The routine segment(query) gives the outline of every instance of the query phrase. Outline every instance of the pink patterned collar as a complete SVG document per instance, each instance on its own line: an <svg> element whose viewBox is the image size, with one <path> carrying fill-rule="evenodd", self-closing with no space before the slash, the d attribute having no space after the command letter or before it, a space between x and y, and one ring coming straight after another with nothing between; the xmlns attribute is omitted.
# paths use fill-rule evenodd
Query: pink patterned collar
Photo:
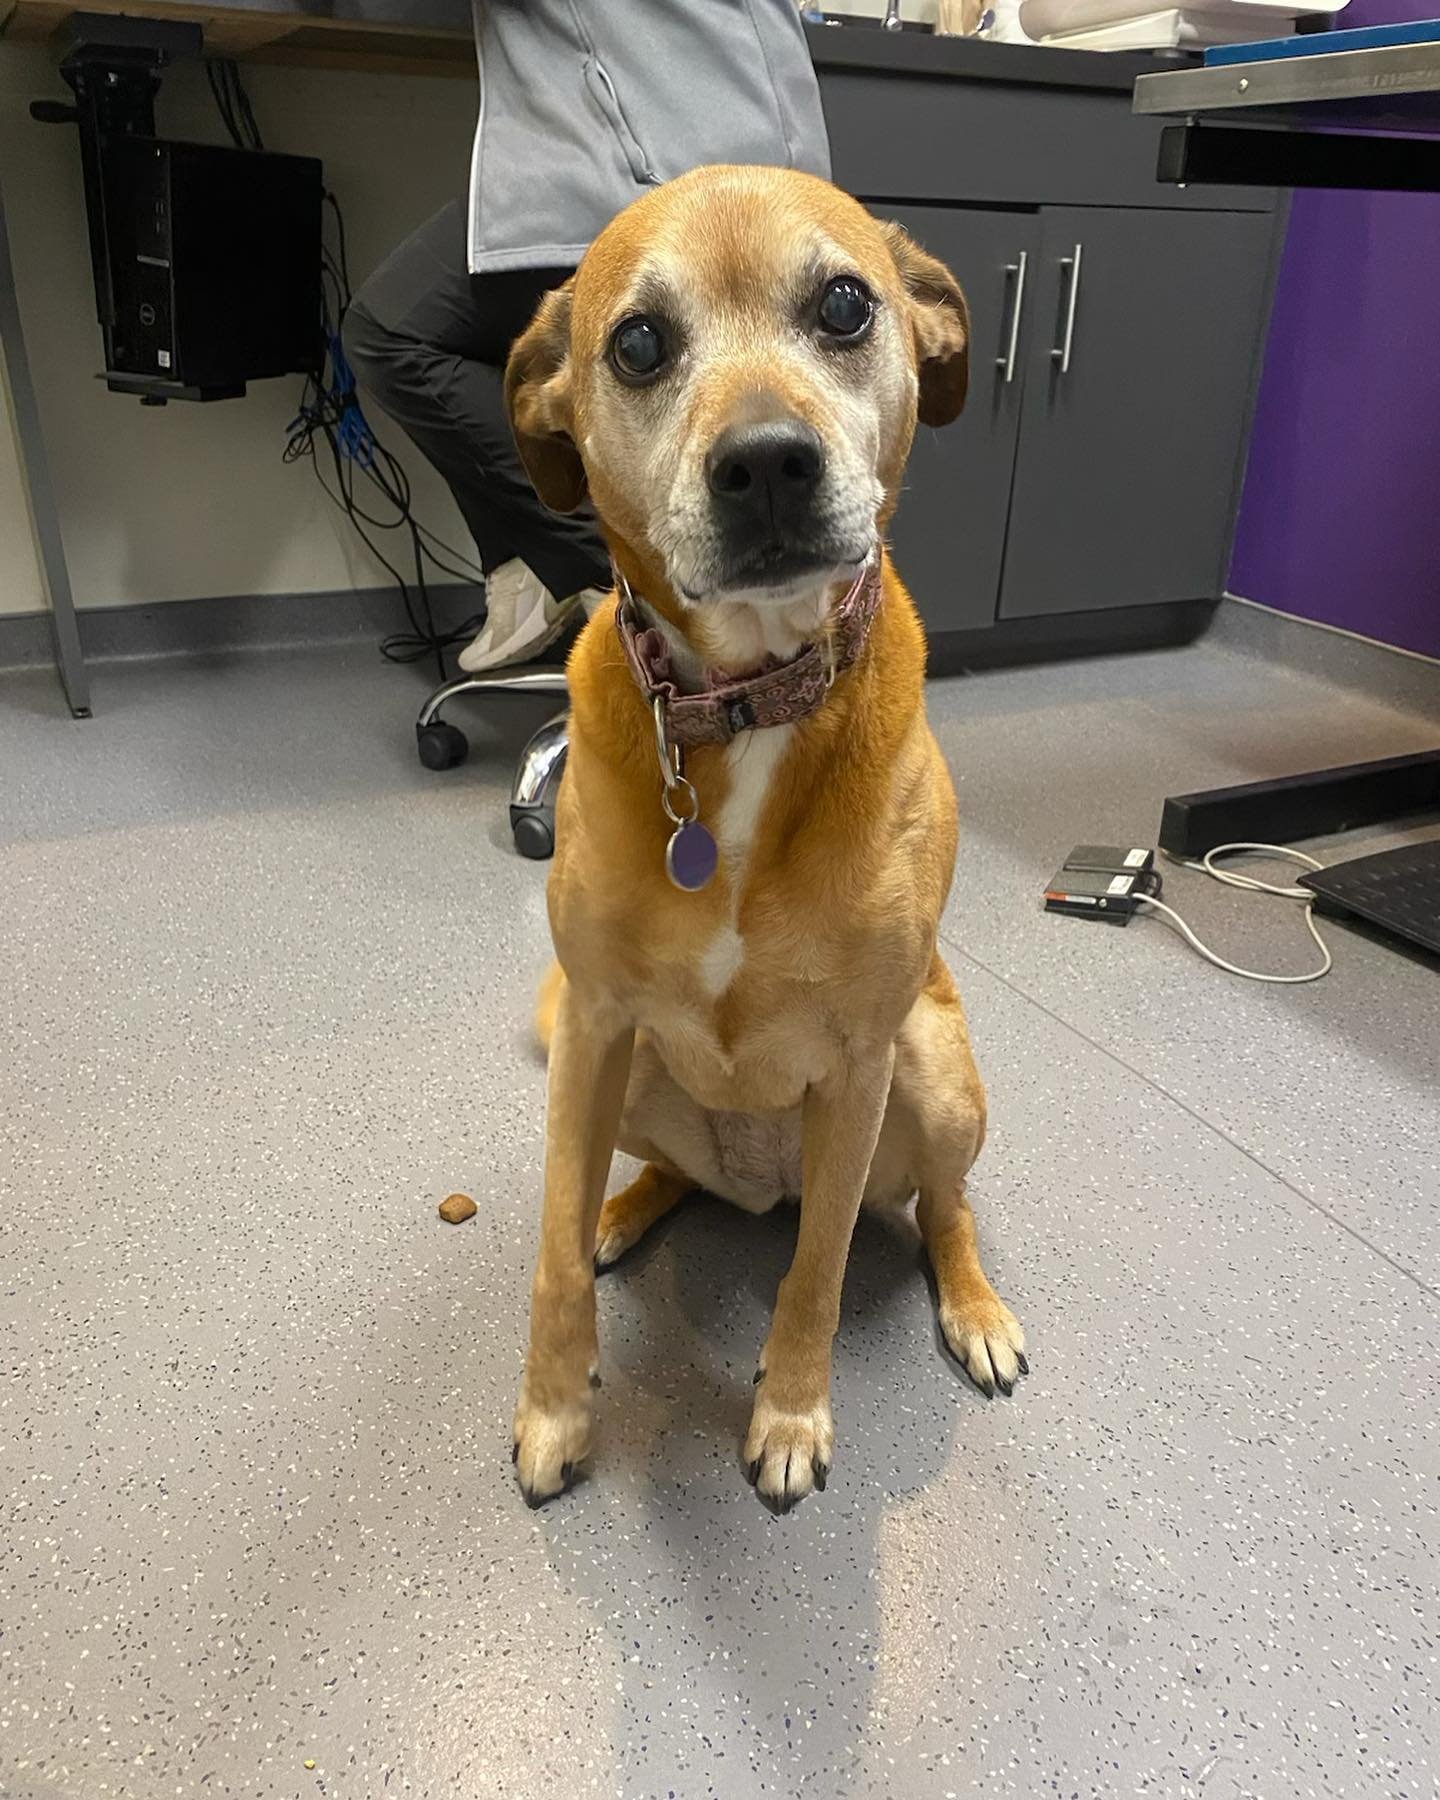
<svg viewBox="0 0 1440 1800"><path fill-rule="evenodd" d="M735 679L719 671L708 671L704 689L685 693L677 683L671 644L658 625L647 624L626 581L617 575L620 598L616 613L617 630L632 674L651 705L661 701L670 740L677 745L726 744L742 732L795 722L818 710L835 678L855 664L863 650L882 596L881 557L878 551L860 571L849 589L832 608L827 641L807 644L792 659L766 667L751 676Z"/></svg>

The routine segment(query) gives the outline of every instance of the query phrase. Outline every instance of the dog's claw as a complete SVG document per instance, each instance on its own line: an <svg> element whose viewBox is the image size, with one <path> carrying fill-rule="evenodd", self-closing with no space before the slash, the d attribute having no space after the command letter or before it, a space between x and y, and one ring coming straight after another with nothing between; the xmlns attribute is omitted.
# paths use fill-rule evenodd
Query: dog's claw
<svg viewBox="0 0 1440 1800"><path fill-rule="evenodd" d="M548 1494L528 1485L522 1477L520 1481L521 1492L527 1506L532 1510L538 1510L552 1500L557 1499L572 1488L574 1473L574 1462L566 1462L561 1469L562 1486Z"/></svg>
<svg viewBox="0 0 1440 1800"><path fill-rule="evenodd" d="M520 1451L520 1445L517 1439L512 1445L512 1465L517 1464Z"/></svg>
<svg viewBox="0 0 1440 1800"><path fill-rule="evenodd" d="M752 1385L759 1385L764 1378L765 1372L763 1368L757 1368L752 1378Z"/></svg>
<svg viewBox="0 0 1440 1800"><path fill-rule="evenodd" d="M939 1334L945 1353L958 1363L969 1379L986 1399L993 1399L998 1391L1008 1397L1029 1366L1022 1352L1023 1332L1014 1316L993 1293L989 1300L975 1299L963 1310L947 1306L942 1298Z"/></svg>
<svg viewBox="0 0 1440 1800"><path fill-rule="evenodd" d="M568 1490L590 1448L593 1404L588 1376L598 1371L598 1363L588 1358L574 1374L574 1385L568 1397L553 1406L538 1406L528 1397L528 1379L517 1406L513 1431L518 1481L527 1503L533 1507Z"/></svg>
<svg viewBox="0 0 1440 1800"><path fill-rule="evenodd" d="M589 1383L592 1389L599 1389L602 1385L602 1379L599 1370L597 1369L591 1371L589 1375Z"/></svg>
<svg viewBox="0 0 1440 1800"><path fill-rule="evenodd" d="M755 1408L742 1455L750 1481L762 1503L777 1517L790 1511L813 1490L824 1487L833 1456L834 1431L827 1397L823 1394L804 1407L782 1410L768 1397L784 1375L772 1367L756 1395Z"/></svg>

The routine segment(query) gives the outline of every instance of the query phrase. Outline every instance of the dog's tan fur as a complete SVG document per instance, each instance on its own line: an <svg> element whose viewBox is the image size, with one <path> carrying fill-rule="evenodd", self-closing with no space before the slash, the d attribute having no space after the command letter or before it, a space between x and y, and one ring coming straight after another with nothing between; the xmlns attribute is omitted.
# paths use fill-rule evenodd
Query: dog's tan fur
<svg viewBox="0 0 1440 1800"><path fill-rule="evenodd" d="M958 835L953 785L923 713L924 642L915 609L886 556L881 604L865 652L810 719L690 753L686 772L721 843L720 874L702 893L680 893L668 882L653 721L619 651L611 602L586 628L569 663L572 727L548 900L558 964L542 993L539 1024L550 1050L545 1204L527 1365L514 1425L520 1480L533 1501L559 1491L588 1449L598 1356L593 1267L612 1261L691 1188L703 1188L755 1211L800 1194L796 1255L780 1288L743 1455L763 1496L784 1507L823 1482L834 1451L829 1374L845 1264L859 1204L916 1205L949 1344L981 1386L1009 1388L1024 1367L1022 1329L982 1272L964 1180L984 1140L985 1105L958 992L936 946ZM681 597L703 563L696 463L720 429L763 401L815 426L835 463L836 507L878 534L893 509L916 419L947 423L964 401L968 320L957 284L942 266L824 182L781 171L708 169L670 184L636 204L601 234L572 284L548 298L512 353L506 385L519 445L543 498L565 508L592 494L618 567L705 663L740 671L813 637L849 576L841 571L774 593ZM863 358L821 357L795 328L792 297L817 268L858 273L879 298L873 343ZM670 381L639 396L615 380L605 356L614 324L657 287L685 312L688 351ZM647 1165L637 1182L601 1205L615 1144Z"/></svg>

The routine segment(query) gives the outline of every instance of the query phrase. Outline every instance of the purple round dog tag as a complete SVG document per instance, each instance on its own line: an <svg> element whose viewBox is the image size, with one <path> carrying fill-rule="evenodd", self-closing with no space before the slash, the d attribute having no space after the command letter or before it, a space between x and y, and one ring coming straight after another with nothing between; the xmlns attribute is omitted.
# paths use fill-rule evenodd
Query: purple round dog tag
<svg viewBox="0 0 1440 1800"><path fill-rule="evenodd" d="M693 820L679 825L669 840L666 851L667 872L674 885L683 891L694 892L703 889L713 877L718 867L718 847L714 837L707 827Z"/></svg>

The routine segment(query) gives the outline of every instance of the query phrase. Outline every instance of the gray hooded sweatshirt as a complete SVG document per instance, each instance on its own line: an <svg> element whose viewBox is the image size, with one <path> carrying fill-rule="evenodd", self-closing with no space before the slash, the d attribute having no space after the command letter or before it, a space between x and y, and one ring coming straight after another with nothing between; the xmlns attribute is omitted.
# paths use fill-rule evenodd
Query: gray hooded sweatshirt
<svg viewBox="0 0 1440 1800"><path fill-rule="evenodd" d="M474 0L481 106L471 165L469 262L472 272L574 264L607 221L649 187L702 164L720 162L788 166L829 177L828 142L817 82L794 0Z"/></svg>

